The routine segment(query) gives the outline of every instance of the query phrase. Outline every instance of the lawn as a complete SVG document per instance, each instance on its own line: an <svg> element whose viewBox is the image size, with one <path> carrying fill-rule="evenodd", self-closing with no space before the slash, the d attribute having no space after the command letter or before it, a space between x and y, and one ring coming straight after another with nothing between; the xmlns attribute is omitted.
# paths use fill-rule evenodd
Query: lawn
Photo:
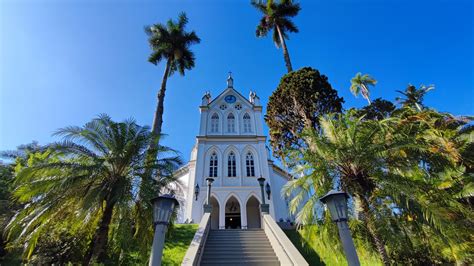
<svg viewBox="0 0 474 266"><path fill-rule="evenodd" d="M180 265L191 242L198 227L198 224L175 224L174 227L167 238L166 237L165 247L163 251L162 265Z"/></svg>
<svg viewBox="0 0 474 266"><path fill-rule="evenodd" d="M325 265L325 264L321 259L319 255L316 252L311 246L307 244L304 245L302 244L306 242L296 230L283 230L287 236L290 240L292 242L302 255L309 264L311 266L316 266Z"/></svg>
<svg viewBox="0 0 474 266"><path fill-rule="evenodd" d="M300 252L309 264L313 266L326 265L337 265L346 266L347 263L343 254L341 253L334 253L334 251L330 250L314 235L311 238L310 243L300 236L300 232L293 230L283 230L288 237L295 246ZM361 266L377 266L381 265L380 259L369 253L365 250L360 247L357 251L359 258Z"/></svg>

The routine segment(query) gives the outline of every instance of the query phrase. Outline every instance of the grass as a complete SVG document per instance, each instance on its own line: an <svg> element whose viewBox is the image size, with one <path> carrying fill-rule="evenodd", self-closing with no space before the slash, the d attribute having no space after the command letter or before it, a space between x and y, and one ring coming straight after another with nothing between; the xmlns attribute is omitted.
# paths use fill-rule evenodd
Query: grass
<svg viewBox="0 0 474 266"><path fill-rule="evenodd" d="M180 265L191 242L198 227L198 224L175 224L171 232L166 238L165 247L163 251L162 265Z"/></svg>
<svg viewBox="0 0 474 266"><path fill-rule="evenodd" d="M295 246L306 260L309 265L319 266L320 265L339 265L343 266L348 265L343 254L329 249L315 234L311 234L309 242L301 236L301 232L294 230L283 230L288 237ZM357 242L356 244L357 252L362 266L375 266L382 265L379 259L362 248L358 247Z"/></svg>
<svg viewBox="0 0 474 266"><path fill-rule="evenodd" d="M315 266L326 265L321 259L320 257L313 248L309 245L307 243L301 236L298 231L294 230L283 230L292 243L293 243L298 250L308 263L311 266Z"/></svg>

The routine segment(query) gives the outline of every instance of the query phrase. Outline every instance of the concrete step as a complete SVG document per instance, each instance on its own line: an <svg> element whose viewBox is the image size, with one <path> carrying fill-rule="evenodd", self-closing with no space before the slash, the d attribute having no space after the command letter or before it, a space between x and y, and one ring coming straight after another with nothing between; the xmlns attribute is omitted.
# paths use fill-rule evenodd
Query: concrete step
<svg viewBox="0 0 474 266"><path fill-rule="evenodd" d="M276 260L255 259L241 259L243 258L237 259L204 259L204 257L201 261L201 265L252 265L259 266L276 265L280 265L279 261L275 259Z"/></svg>
<svg viewBox="0 0 474 266"><path fill-rule="evenodd" d="M206 240L201 261L201 265L239 265L262 266L267 266L280 265L277 257L264 231L260 229L254 230L211 230Z"/></svg>
<svg viewBox="0 0 474 266"><path fill-rule="evenodd" d="M260 250L256 251L250 250L209 250L204 252L202 256L206 256L223 255L221 254L229 255L248 256L252 256L256 255L260 256L260 255L264 256L269 255L275 255L274 251L270 249L266 249L268 250Z"/></svg>
<svg viewBox="0 0 474 266"><path fill-rule="evenodd" d="M205 248L209 248L209 250L246 250L244 251L251 250L264 250L269 249L273 250L271 244L267 243L263 245L252 245L254 244L246 245L234 244L230 245L208 244L206 244Z"/></svg>
<svg viewBox="0 0 474 266"><path fill-rule="evenodd" d="M223 245L224 244L214 243L206 243L205 249L211 249L209 250L216 249L241 249L239 250L248 249L263 248L268 249L272 249L271 245L268 243L261 244L259 243L248 243L244 244L240 243L231 243Z"/></svg>
<svg viewBox="0 0 474 266"><path fill-rule="evenodd" d="M209 247L208 245L208 249L204 249L211 252L229 252L233 251L246 252L264 252L269 251L273 252L273 248L271 246L249 247L245 246L237 247L215 246Z"/></svg>
<svg viewBox="0 0 474 266"><path fill-rule="evenodd" d="M266 240L267 236L265 234L261 235L252 235L248 234L250 235L212 235L207 238L211 238L244 238L265 238Z"/></svg>
<svg viewBox="0 0 474 266"><path fill-rule="evenodd" d="M262 229L223 229L221 230L210 230L213 234L213 232L226 233L236 233L245 232L243 233L250 232L254 233L253 232L257 233L260 232L264 232L264 230Z"/></svg>
<svg viewBox="0 0 474 266"><path fill-rule="evenodd" d="M269 243L268 240L256 239L249 239L245 240L239 239L234 240L229 239L225 240L210 240L205 242L208 244L220 244L224 245L229 244L248 244L246 243L255 244L262 244Z"/></svg>
<svg viewBox="0 0 474 266"><path fill-rule="evenodd" d="M229 241L251 241L255 240L256 241L260 240L263 241L267 241L268 243L268 239L263 237L249 237L245 238L235 237L236 238L228 237L208 237L207 240L212 241L224 241L222 242Z"/></svg>
<svg viewBox="0 0 474 266"><path fill-rule="evenodd" d="M262 229L219 229L221 230L215 229L217 230L209 230L212 232L223 232L230 233L247 232L264 232L264 230Z"/></svg>
<svg viewBox="0 0 474 266"><path fill-rule="evenodd" d="M210 233L210 234L215 235L263 235L266 233L263 231L249 231L245 230L230 232L227 230L218 230L220 231L215 231Z"/></svg>
<svg viewBox="0 0 474 266"><path fill-rule="evenodd" d="M226 260L235 260L244 259L242 260L255 259L268 260L270 261L277 260L275 254L257 254L250 256L250 255L230 254L211 254L213 255L206 254L208 255L203 255L202 259L205 260L213 260L217 259Z"/></svg>
<svg viewBox="0 0 474 266"><path fill-rule="evenodd" d="M221 236L236 237L243 236L241 237L254 236L262 237L267 235L263 233L253 233L249 234L239 233L214 233L209 235L216 236Z"/></svg>
<svg viewBox="0 0 474 266"><path fill-rule="evenodd" d="M244 262L238 261L240 262L220 261L216 261L218 262L201 262L200 266L201 265L204 266L208 265L213 266L221 265L232 266L279 266L280 264L279 262L275 262L255 261L248 261Z"/></svg>
<svg viewBox="0 0 474 266"><path fill-rule="evenodd" d="M260 249L254 248L240 248L226 249L208 248L210 249L205 249L202 254L213 254L217 253L222 254L231 254L235 253L248 254L258 253L265 254L270 253L274 254L274 250L271 248L258 248Z"/></svg>

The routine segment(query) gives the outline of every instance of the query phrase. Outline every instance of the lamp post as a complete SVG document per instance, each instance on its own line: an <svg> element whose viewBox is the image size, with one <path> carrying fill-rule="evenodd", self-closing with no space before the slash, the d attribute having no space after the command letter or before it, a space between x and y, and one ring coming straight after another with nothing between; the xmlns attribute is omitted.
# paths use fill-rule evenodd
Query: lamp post
<svg viewBox="0 0 474 266"><path fill-rule="evenodd" d="M331 217L332 221L337 223L339 234L346 258L349 266L359 266L360 264L355 248L354 244L347 222L347 200L348 196L346 192L332 190L324 196L320 198L320 201L325 204L329 210Z"/></svg>
<svg viewBox="0 0 474 266"><path fill-rule="evenodd" d="M262 204L260 205L262 213L264 213L268 214L269 212L269 205L265 203L264 187L265 177L264 179L261 175L257 180L259 183L261 190L261 192Z"/></svg>
<svg viewBox="0 0 474 266"><path fill-rule="evenodd" d="M149 264L149 266L160 266L161 262L164 245L166 231L169 224L169 221L174 210L179 204L175 197L169 194L166 194L152 199L153 208L153 212L154 226L155 228L153 241L151 254Z"/></svg>
<svg viewBox="0 0 474 266"><path fill-rule="evenodd" d="M212 211L212 206L210 205L211 189L212 184L215 178L209 177L207 178L206 179L208 187L207 192L207 197L206 204L204 206L204 212L207 213L211 213Z"/></svg>

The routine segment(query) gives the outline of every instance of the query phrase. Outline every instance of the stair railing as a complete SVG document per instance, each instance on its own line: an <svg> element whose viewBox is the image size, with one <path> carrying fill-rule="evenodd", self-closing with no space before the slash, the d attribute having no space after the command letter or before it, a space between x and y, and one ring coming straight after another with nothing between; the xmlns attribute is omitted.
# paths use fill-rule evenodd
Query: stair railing
<svg viewBox="0 0 474 266"><path fill-rule="evenodd" d="M304 258L283 231L269 214L263 214L263 229L269 240L282 266L283 265L291 265L304 266L309 265Z"/></svg>
<svg viewBox="0 0 474 266"><path fill-rule="evenodd" d="M210 229L210 213L204 213L198 228L190 245L185 255L181 265L184 266L196 266L200 264L200 262L204 248L205 243Z"/></svg>

